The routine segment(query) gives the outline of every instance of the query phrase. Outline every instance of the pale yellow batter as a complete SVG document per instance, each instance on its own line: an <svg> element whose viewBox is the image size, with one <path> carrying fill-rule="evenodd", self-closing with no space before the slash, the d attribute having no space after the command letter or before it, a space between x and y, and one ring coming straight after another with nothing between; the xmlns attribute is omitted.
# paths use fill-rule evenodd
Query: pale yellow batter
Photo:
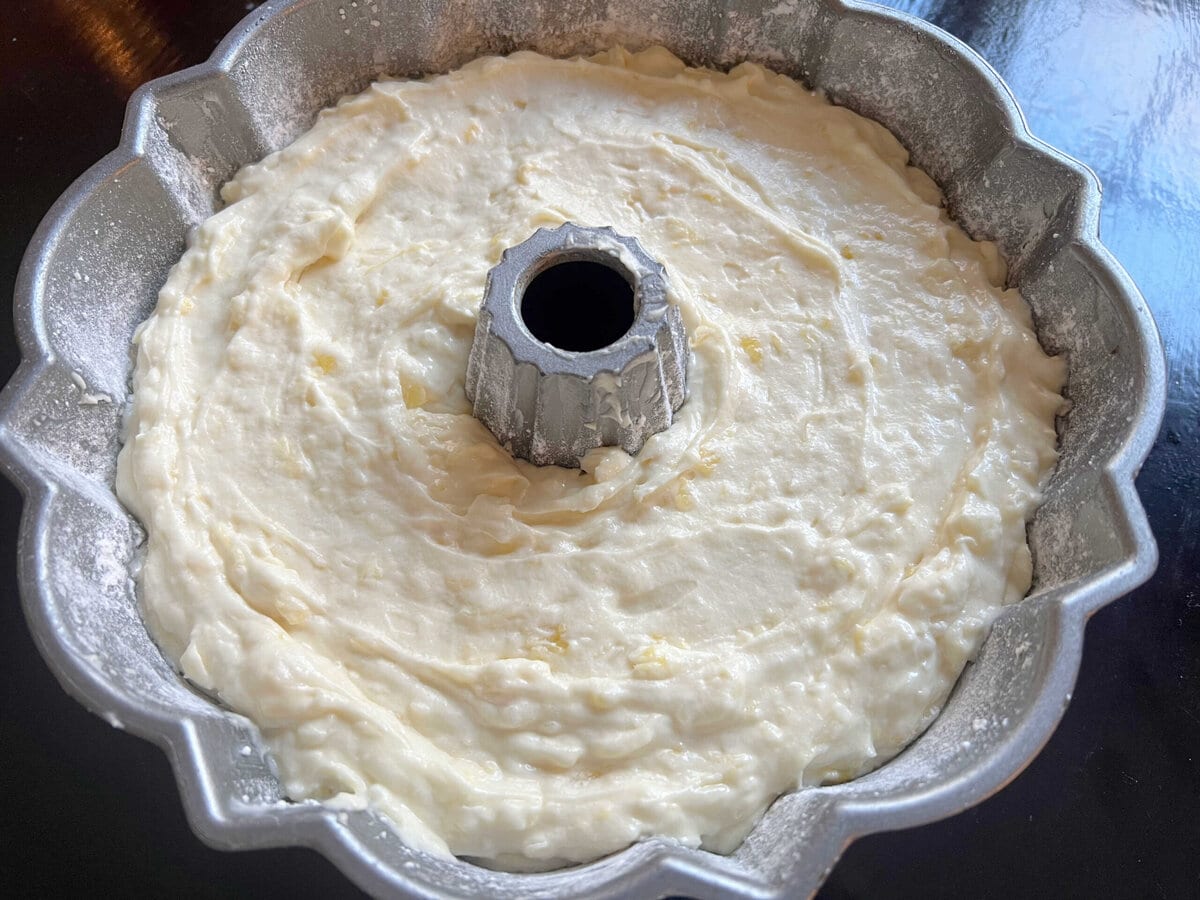
<svg viewBox="0 0 1200 900"><path fill-rule="evenodd" d="M1001 605L1023 596L1031 576L1024 526L1056 457L1053 422L1065 369L1040 351L1023 298L1007 289L994 246L972 242L940 209L938 192L886 130L752 64L724 74L691 69L662 49L559 62L528 53L477 61L446 77L381 83L341 103L291 146L242 171L222 192L229 205L201 226L138 336L134 402L117 487L150 535L141 586L150 629L187 676L257 722L275 754L288 795L380 809L418 846L523 865L592 858L650 834L729 851L775 796L799 785L849 778L885 762L929 723ZM505 248L566 219L635 236L666 267L693 344L689 401L634 459L614 447L591 453L580 472L513 461L469 412L463 374L487 272Z"/></svg>

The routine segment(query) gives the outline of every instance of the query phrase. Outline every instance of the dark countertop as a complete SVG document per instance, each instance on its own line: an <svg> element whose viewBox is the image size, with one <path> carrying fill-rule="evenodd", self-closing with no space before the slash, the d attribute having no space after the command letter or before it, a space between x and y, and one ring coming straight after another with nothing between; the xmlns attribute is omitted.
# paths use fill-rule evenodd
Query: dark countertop
<svg viewBox="0 0 1200 900"><path fill-rule="evenodd" d="M956 3L896 0L891 4L926 18L978 49L1013 87L1035 134L1092 166L1105 186L1101 234L1144 292L1161 330L1169 359L1169 398L1162 433L1137 482L1162 554L1157 574L1145 587L1099 612L1088 626L1082 669L1071 706L1052 740L1028 769L1000 794L960 816L922 828L864 838L851 846L821 892L827 898L1068 896L1189 897L1200 895L1200 371L1200 6L1180 0L990 0ZM306 849L224 853L207 849L189 832L166 758L156 747L106 725L64 694L34 649L17 601L13 547L21 503L16 491L0 479L0 800L0 894L8 897L58 895L295 896L356 894L334 867ZM0 209L0 297L9 302L21 254L41 216L75 177L117 144L126 97L141 82L203 59L228 29L256 4L233 0L0 0L0 156L4 187ZM0 380L7 379L18 361L10 314L0 315Z"/></svg>

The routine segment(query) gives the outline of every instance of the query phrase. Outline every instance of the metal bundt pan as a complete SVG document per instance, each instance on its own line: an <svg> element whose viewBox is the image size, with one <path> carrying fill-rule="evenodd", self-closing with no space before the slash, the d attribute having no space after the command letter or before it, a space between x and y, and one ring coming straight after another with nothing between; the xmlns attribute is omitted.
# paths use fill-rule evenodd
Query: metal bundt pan
<svg viewBox="0 0 1200 900"><path fill-rule="evenodd" d="M1148 578L1157 552L1132 482L1159 426L1164 403L1164 358L1153 320L1134 284L1098 241L1099 186L1091 171L1031 137L1009 91L984 61L962 44L919 20L839 0L703 0L686 4L649 0L571 0L519 5L496 0L282 0L265 4L236 28L206 63L148 84L132 97L120 146L79 179L49 213L26 252L14 303L24 361L0 399L0 443L4 468L26 495L18 561L26 614L40 650L68 691L108 721L161 744L171 757L191 824L204 841L224 849L300 844L317 848L371 893L416 896L799 896L814 891L848 842L860 834L915 825L957 813L996 791L1025 766L1048 738L1071 698L1087 616ZM253 725L189 689L151 641L139 616L132 586L141 531L114 497L113 482L134 326L146 317L190 227L214 211L218 187L242 165L284 145L310 124L317 110L378 76L442 72L481 54L529 48L556 55L592 51L618 41L633 48L661 42L692 63L721 67L749 59L796 76L893 130L944 189L954 215L975 237L996 239L1010 263L1010 277L1032 304L1045 348L1069 358L1070 414L1062 421L1060 465L1030 531L1037 579L1031 596L1004 612L935 724L895 760L850 784L801 790L777 801L738 851L727 858L653 839L589 865L538 875L495 873L465 862L436 860L407 849L377 816L285 802Z"/></svg>

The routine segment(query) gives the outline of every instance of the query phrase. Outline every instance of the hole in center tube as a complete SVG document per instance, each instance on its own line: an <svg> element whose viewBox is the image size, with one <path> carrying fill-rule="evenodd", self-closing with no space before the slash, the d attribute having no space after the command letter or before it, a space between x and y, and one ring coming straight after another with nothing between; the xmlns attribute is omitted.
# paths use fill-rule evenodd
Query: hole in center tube
<svg viewBox="0 0 1200 900"><path fill-rule="evenodd" d="M537 340L562 350L580 352L599 350L619 340L632 327L636 315L633 287L620 272L604 264L589 260L571 260L555 264L541 272L530 282L521 299L520 314L528 330Z"/></svg>

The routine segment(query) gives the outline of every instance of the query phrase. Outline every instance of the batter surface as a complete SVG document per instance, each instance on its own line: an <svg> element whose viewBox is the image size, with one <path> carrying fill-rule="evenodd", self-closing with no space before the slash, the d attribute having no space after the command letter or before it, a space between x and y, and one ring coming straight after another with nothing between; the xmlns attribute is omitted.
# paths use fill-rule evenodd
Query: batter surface
<svg viewBox="0 0 1200 900"><path fill-rule="evenodd" d="M729 851L775 796L796 786L849 778L886 762L929 723L1001 606L1022 596L1031 581L1024 527L1053 464L1063 362L1045 357L993 246L972 242L939 208L939 192L885 129L752 64L725 74L687 68L662 48L632 55L618 49L587 60L557 61L528 53L477 61L446 77L380 83L326 111L295 144L242 171L222 192L228 205L200 227L139 334L132 409L117 490L149 532L141 586L148 626L185 674L261 726L290 796L380 809L418 846L518 865L589 859L651 834ZM515 462L469 413L463 374L488 268L537 228L570 220L633 235L665 265L693 343L689 401L636 458L610 447L584 458L582 472Z"/></svg>

